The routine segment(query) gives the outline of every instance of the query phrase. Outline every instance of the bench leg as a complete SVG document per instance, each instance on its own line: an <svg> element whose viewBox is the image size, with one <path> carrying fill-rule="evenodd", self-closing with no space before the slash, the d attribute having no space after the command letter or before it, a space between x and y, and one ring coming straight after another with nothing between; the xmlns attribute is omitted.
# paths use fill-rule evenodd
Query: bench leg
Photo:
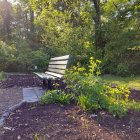
<svg viewBox="0 0 140 140"><path fill-rule="evenodd" d="M43 79L43 85L45 88L46 84L46 79Z"/></svg>
<svg viewBox="0 0 140 140"><path fill-rule="evenodd" d="M51 90L52 90L52 84L51 79L48 79L48 89Z"/></svg>

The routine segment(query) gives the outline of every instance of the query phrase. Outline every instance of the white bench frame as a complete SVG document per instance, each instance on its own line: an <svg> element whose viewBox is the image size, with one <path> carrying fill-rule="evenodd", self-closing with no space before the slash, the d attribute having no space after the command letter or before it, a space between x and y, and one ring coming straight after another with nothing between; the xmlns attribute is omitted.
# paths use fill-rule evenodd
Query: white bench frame
<svg viewBox="0 0 140 140"><path fill-rule="evenodd" d="M67 55L63 56L51 58L48 66L48 70L47 71L43 73L35 72L33 73L35 74L41 78L42 80L43 78L43 85L46 86L46 80L48 83L48 88L51 89L51 80L54 79L54 80L56 79L60 79L62 78L64 74L66 69L67 69L70 57L70 55Z"/></svg>

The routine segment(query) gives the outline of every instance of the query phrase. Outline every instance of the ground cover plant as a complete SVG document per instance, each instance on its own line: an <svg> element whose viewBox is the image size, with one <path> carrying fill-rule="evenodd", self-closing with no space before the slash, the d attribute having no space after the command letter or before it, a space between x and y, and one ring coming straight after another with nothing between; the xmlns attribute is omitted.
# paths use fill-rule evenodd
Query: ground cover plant
<svg viewBox="0 0 140 140"><path fill-rule="evenodd" d="M64 104L69 104L72 97L72 95L64 93L64 91L52 90L53 91L48 91L41 99L41 103L44 104L56 103L60 103L66 105Z"/></svg>

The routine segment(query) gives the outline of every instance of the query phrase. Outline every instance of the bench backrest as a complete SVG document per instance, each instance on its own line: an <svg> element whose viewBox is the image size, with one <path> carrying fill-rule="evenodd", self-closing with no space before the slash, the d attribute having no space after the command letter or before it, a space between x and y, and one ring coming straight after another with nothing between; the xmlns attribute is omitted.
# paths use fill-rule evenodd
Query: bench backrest
<svg viewBox="0 0 140 140"><path fill-rule="evenodd" d="M63 56L51 58L49 64L48 69L45 73L52 76L60 78L63 77L63 76L68 65L69 59L70 59L70 55L67 55Z"/></svg>

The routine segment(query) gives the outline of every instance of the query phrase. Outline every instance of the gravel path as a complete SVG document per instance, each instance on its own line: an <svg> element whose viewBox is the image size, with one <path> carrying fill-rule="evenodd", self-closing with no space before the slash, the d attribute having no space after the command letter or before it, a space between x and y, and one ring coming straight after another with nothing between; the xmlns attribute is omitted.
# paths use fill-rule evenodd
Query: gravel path
<svg viewBox="0 0 140 140"><path fill-rule="evenodd" d="M20 87L11 87L13 88L1 89L0 90L0 116L2 115L4 111L8 109L8 108L13 106L17 104L23 99L22 94L22 88Z"/></svg>

